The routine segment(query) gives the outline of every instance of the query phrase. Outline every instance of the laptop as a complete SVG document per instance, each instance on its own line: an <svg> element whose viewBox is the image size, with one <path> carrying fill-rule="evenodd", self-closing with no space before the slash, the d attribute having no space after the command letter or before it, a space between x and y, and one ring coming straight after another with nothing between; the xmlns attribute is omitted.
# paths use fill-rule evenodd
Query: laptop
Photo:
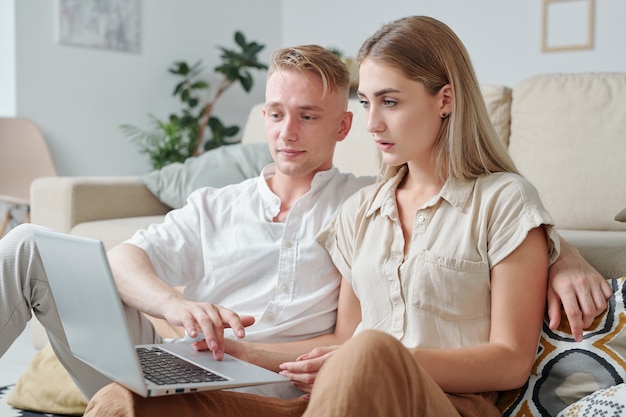
<svg viewBox="0 0 626 417"><path fill-rule="evenodd" d="M71 351L75 357L111 379L144 397L240 387L285 382L289 380L278 374L228 355L220 361L215 360L210 351L197 352L189 343L182 342L133 346L122 303L117 291L102 242L95 240L37 228L35 238ZM186 375L154 377L155 373L162 373L150 369L173 363L174 367L181 369ZM140 359L151 363L141 366Z"/></svg>

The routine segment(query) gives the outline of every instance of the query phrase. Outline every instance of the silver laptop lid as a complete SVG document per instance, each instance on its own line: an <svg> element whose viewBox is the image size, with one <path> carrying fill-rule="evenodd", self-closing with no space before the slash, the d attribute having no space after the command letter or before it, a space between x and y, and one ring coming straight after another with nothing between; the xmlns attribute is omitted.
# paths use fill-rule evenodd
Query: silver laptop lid
<svg viewBox="0 0 626 417"><path fill-rule="evenodd" d="M103 374L142 395L147 395L147 388L134 350L126 320L122 313L123 307L115 286L102 242L70 235L60 239L58 233L44 230L35 230L35 237L70 348L76 357Z"/></svg>

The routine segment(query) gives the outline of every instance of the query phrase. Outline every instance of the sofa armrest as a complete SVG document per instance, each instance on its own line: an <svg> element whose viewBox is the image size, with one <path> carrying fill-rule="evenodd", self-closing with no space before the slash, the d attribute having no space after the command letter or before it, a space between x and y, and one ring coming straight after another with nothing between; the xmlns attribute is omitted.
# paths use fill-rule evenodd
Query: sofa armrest
<svg viewBox="0 0 626 417"><path fill-rule="evenodd" d="M89 221L144 216L162 215L172 209L159 201L145 186L138 177L43 177L35 180L31 186L30 204L31 208L31 222L40 225L68 234L75 225Z"/></svg>

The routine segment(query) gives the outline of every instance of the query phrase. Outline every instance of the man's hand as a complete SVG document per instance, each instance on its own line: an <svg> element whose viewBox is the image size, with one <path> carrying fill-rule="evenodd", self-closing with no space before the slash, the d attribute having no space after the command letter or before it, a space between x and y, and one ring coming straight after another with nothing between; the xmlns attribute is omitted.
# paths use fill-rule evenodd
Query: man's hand
<svg viewBox="0 0 626 417"><path fill-rule="evenodd" d="M183 328L190 337L195 338L202 332L206 340L206 346L213 351L214 357L218 360L222 359L225 351L223 331L225 327L231 327L238 338L245 337L244 327L254 324L254 318L250 316L240 316L228 309L221 306L208 303L194 302L188 299L178 290L167 283L158 276L146 253L137 246L127 243L121 243L107 252L109 260L118 290L123 301L130 306L155 318L164 319L172 326Z"/></svg>
<svg viewBox="0 0 626 417"><path fill-rule="evenodd" d="M292 384L301 390L307 393L311 392L314 383L317 375L322 366L328 359L340 347L336 345L337 346L319 347L314 349L309 353L299 356L295 362L287 362L280 365L280 374L291 379Z"/></svg>
<svg viewBox="0 0 626 417"><path fill-rule="evenodd" d="M589 264L575 248L561 238L561 252L559 257L549 270L548 297L548 306L549 326L552 330L557 328L561 320L561 305L567 316L573 336L576 341L583 341L583 329L589 327L595 318L607 308L607 299L614 293L605 278Z"/></svg>
<svg viewBox="0 0 626 417"><path fill-rule="evenodd" d="M220 361L223 357L225 351L224 328L230 327L238 338L242 338L246 335L244 328L253 324L255 320L253 316L240 316L236 313L222 306L206 303L194 302L181 297L170 303L164 310L164 317L170 324L183 327L188 335L193 338L197 337L200 333L204 333L204 340L194 343L195 350L211 350L215 359Z"/></svg>

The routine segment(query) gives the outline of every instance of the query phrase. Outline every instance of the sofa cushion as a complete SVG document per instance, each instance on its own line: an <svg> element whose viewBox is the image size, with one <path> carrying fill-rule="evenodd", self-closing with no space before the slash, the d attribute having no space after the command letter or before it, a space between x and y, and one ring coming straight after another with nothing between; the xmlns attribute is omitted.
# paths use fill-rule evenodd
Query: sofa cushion
<svg viewBox="0 0 626 417"><path fill-rule="evenodd" d="M480 87L491 122L499 137L508 145L510 133L510 117L512 90L506 86L500 85L495 85L483 84Z"/></svg>
<svg viewBox="0 0 626 417"><path fill-rule="evenodd" d="M135 231L142 229L146 229L149 225L162 222L165 215L157 215L155 216L144 216L102 220L83 222L73 227L70 231L71 234L99 240L101 240L107 250L131 237Z"/></svg>
<svg viewBox="0 0 626 417"><path fill-rule="evenodd" d="M511 112L511 131L509 151L518 168L537 188L546 207L559 228L597 230L626 230L626 224L614 221L615 214L625 207L626 189L624 185L624 170L626 111L626 73L580 73L576 74L551 74L535 76L522 81L514 88Z"/></svg>
<svg viewBox="0 0 626 417"><path fill-rule="evenodd" d="M199 188L206 186L217 187L240 182L245 179L258 175L264 166L273 161L266 143L250 144L236 144L220 147L206 152L196 157L188 158L182 163L173 163L162 168L151 172L141 178L146 187L162 202L173 208L179 208L184 205L189 194Z"/></svg>
<svg viewBox="0 0 626 417"><path fill-rule="evenodd" d="M36 354L26 371L20 378L7 400L8 404L15 408L46 413L69 415L82 415L87 405L87 400L77 387L54 353L49 343Z"/></svg>
<svg viewBox="0 0 626 417"><path fill-rule="evenodd" d="M596 391L623 383L626 378L626 311L625 305L626 289L625 285L626 277L609 280L614 292L613 296L609 299L609 307L603 314L596 318L592 325L584 333L584 340L578 343L572 337L565 313L559 326L555 331L549 329L547 322L543 324L537 356L527 383L520 389L507 392L503 394L498 404L504 416L555 416L566 407Z"/></svg>
<svg viewBox="0 0 626 417"><path fill-rule="evenodd" d="M616 215L615 220L622 222L626 222L626 208L622 210Z"/></svg>
<svg viewBox="0 0 626 417"><path fill-rule="evenodd" d="M569 406L558 414L557 417L576 417L599 416L620 416L626 414L626 383L622 383L596 392Z"/></svg>

